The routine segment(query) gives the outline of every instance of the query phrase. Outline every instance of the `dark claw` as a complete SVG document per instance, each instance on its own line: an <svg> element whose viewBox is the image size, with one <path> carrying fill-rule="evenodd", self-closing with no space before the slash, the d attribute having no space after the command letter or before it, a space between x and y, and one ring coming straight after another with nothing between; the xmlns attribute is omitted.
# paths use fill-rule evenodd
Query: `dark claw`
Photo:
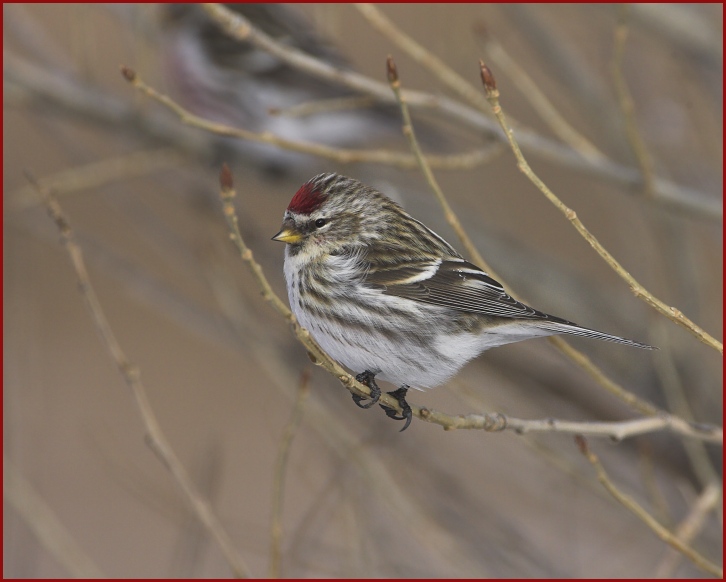
<svg viewBox="0 0 726 582"><path fill-rule="evenodd" d="M399 432L402 432L408 428L412 420L412 411L405 398L409 387L405 386L405 385L394 391L387 393L394 397L397 401L402 410L400 417L395 410L386 406L383 404L380 405L384 410L388 417L395 420L404 420L406 421L403 427Z"/></svg>
<svg viewBox="0 0 726 582"><path fill-rule="evenodd" d="M375 374L367 370L356 376L356 381L369 387L371 391L370 400L367 404L362 404L360 403L368 398L353 394L352 397L354 402L359 408L368 409L377 403L381 395L381 391L374 379L375 378Z"/></svg>

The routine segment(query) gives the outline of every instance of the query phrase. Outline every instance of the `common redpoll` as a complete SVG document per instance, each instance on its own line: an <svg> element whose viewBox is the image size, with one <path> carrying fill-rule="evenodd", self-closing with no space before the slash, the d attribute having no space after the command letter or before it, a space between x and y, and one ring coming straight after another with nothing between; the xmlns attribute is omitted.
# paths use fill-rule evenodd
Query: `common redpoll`
<svg viewBox="0 0 726 582"><path fill-rule="evenodd" d="M331 172L316 176L299 189L287 207L280 232L272 238L286 243L284 269L291 308L299 322L331 357L358 374L357 379L371 388L371 402L362 406L362 398L354 395L355 403L366 409L376 403L380 395L375 376L401 387L392 393L404 411L400 417L391 409L384 407L389 417L406 420L403 430L411 423L411 410L404 398L409 387L421 389L437 386L450 378L470 360L489 348L537 337L568 333L648 349L652 346L580 326L566 320L536 310L510 297L499 283L475 265L465 260L452 246L380 192L357 181Z"/></svg>

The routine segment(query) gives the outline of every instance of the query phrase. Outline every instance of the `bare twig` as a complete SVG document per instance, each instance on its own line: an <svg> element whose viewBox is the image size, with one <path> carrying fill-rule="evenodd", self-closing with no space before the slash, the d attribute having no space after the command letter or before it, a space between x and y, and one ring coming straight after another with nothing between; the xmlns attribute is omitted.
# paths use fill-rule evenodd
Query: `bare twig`
<svg viewBox="0 0 726 582"><path fill-rule="evenodd" d="M614 49L610 68L620 108L624 118L627 137L641 171L644 193L651 198L654 194L654 176L653 161L639 131L635 114L634 102L623 73L622 69L625 45L628 37L628 24L627 20L629 7L625 2L618 6L618 19L614 31Z"/></svg>
<svg viewBox="0 0 726 582"><path fill-rule="evenodd" d="M702 342L723 354L723 344L695 324L676 308L668 306L649 292L637 282L586 228L576 215L575 211L566 206L544 183L532 170L523 155L516 140L499 103L499 95L493 75L484 62L480 61L481 74L487 97L494 113L506 134L516 158L518 167L553 204L562 212L575 228L615 272L628 283L634 295L641 298L652 307L665 316L689 331Z"/></svg>
<svg viewBox="0 0 726 582"><path fill-rule="evenodd" d="M653 510L653 515L662 523L667 526L671 525L673 521L668 503L659 485L656 477L655 464L653 456L653 448L650 439L638 439L635 444L638 450L640 473L644 488L650 499L650 503Z"/></svg>
<svg viewBox="0 0 726 582"><path fill-rule="evenodd" d="M497 432L508 429L520 434L535 432L551 432L571 434L585 434L589 436L605 437L618 441L636 436L664 430L718 444L723 444L723 430L719 427L682 423L667 415L649 417L625 421L603 422L586 421L582 422L553 419L527 420L512 417L499 413L470 414L449 418L443 414L423 407L420 411L421 417L441 425L447 430L463 428L484 430L488 432Z"/></svg>
<svg viewBox="0 0 726 582"><path fill-rule="evenodd" d="M201 4L209 15L227 34L238 40L249 43L273 55L289 65L316 77L346 86L361 93L372 96L384 103L395 102L387 85L360 74L331 65L273 39L256 28L245 18L219 4ZM578 152L555 141L546 139L531 131L519 130L519 141L527 151L566 166L593 174L620 184L637 185L640 179L640 172L633 168L623 167L608 159L596 161L586 159ZM478 110L459 103L446 97L417 91L406 90L402 95L411 107L433 109L473 129L486 132L506 142L506 136L496 122ZM705 218L720 220L724 214L720 197L711 196L678 186L659 178L656 182L657 200L672 208L679 208Z"/></svg>
<svg viewBox="0 0 726 582"><path fill-rule="evenodd" d="M58 195L80 190L96 188L112 181L121 180L144 175L160 170L181 165L186 158L176 150L169 148L154 150L138 151L125 155L102 160L64 170L53 175L44 177L44 184ZM31 184L17 189L7 195L10 208L27 208L43 202L37 191Z"/></svg>
<svg viewBox="0 0 726 582"><path fill-rule="evenodd" d="M4 499L14 508L37 537L43 548L49 551L58 562L63 565L71 576L79 578L91 578L98 579L106 577L91 558L86 553L59 519L52 509L25 478L21 475L16 467L4 457L3 466Z"/></svg>
<svg viewBox="0 0 726 582"><path fill-rule="evenodd" d="M697 567L709 573L719 577L723 577L723 569L709 560L685 543L656 520L632 498L618 489L610 479L597 455L590 450L584 437L578 436L576 441L582 453L596 470L598 480L615 499L633 513L651 529L662 540L691 560Z"/></svg>
<svg viewBox="0 0 726 582"><path fill-rule="evenodd" d="M655 326L655 336L658 341L658 345L662 348L664 357L658 359L655 365L655 371L670 411L687 421L693 421L694 417L683 387L681 379L681 373L674 361L674 353L669 336L666 329L667 324L665 320L659 319ZM694 441L689 440L682 443L695 476L702 487L706 488L709 484L720 480L719 472L715 469L706 449L702 444Z"/></svg>
<svg viewBox="0 0 726 582"><path fill-rule="evenodd" d="M723 430L718 427L690 424L669 415L615 423L573 423L551 419L539 420L524 420L512 418L499 413L462 415L454 416L426 408L411 405L413 415L428 422L438 424L447 430L458 429L476 429L492 432L510 429L520 433L533 431L548 432L583 433L620 439L659 430L666 430L716 443L723 443ZM370 396L370 389L359 382L324 352L307 330L301 327L292 313L272 289L261 267L255 260L251 251L242 238L233 201L236 195L231 172L225 164L220 174L221 196L224 214L230 230L230 237L237 247L241 257L250 267L262 291L262 295L291 326L295 335L307 350L312 361L332 374L353 394ZM387 393L380 395L380 403L400 412L400 404ZM587 429L593 427L592 432Z"/></svg>
<svg viewBox="0 0 726 582"><path fill-rule="evenodd" d="M304 407L309 391L310 370L303 370L296 400L293 411L284 431L279 447L273 486L272 503L271 537L270 548L269 578L280 578L282 573L282 556L281 551L282 529L282 518L285 484L285 477L291 444L302 419Z"/></svg>
<svg viewBox="0 0 726 582"><path fill-rule="evenodd" d="M216 540L235 575L239 577L250 577L249 569L237 551L232 540L226 532L207 501L201 496L186 470L174 452L166 438L153 411L145 388L140 378L140 372L127 358L111 328L89 278L80 246L75 242L75 238L68 221L53 193L28 176L29 180L43 197L50 215L59 229L63 243L68 253L77 276L81 291L95 323L113 359L132 393L138 408L146 430L146 443L165 467L169 470L199 519L206 527L212 537Z"/></svg>

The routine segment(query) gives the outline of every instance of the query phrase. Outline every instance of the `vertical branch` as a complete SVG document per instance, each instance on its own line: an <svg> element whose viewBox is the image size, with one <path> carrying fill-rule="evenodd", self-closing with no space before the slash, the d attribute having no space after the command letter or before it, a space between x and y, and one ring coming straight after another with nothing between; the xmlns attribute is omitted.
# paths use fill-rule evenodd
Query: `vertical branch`
<svg viewBox="0 0 726 582"><path fill-rule="evenodd" d="M639 132L636 119L634 102L623 73L622 67L625 47L629 31L627 22L629 9L628 3L621 3L618 10L618 19L614 31L614 50L610 68L619 105L624 118L627 138L642 173L644 191L647 196L652 198L655 194L653 161Z"/></svg>
<svg viewBox="0 0 726 582"><path fill-rule="evenodd" d="M273 486L271 530L270 553L270 560L268 572L268 578L280 578L282 571L282 556L281 551L282 529L282 518L286 473L290 449L293 440L302 419L305 404L309 391L310 370L305 369L302 374L295 404L290 418L285 428L280 442Z"/></svg>
<svg viewBox="0 0 726 582"><path fill-rule="evenodd" d="M41 496L10 461L3 457L3 468L4 499L22 518L41 544L68 572L72 576L78 578L106 578L104 574L78 543Z"/></svg>
<svg viewBox="0 0 726 582"><path fill-rule="evenodd" d="M167 440L154 413L145 388L141 380L138 368L130 362L112 330L89 278L80 246L76 243L73 231L57 200L51 191L41 187L32 177L28 176L28 180L34 185L42 196L51 217L60 231L62 242L68 253L77 277L82 295L91 313L93 320L121 374L129 387L139 410L146 432L146 443L165 467L169 470L200 521L204 524L212 537L217 541L235 576L244 578L250 576L250 572L246 564L237 551L232 540L225 530L209 504L200 494L189 475Z"/></svg>

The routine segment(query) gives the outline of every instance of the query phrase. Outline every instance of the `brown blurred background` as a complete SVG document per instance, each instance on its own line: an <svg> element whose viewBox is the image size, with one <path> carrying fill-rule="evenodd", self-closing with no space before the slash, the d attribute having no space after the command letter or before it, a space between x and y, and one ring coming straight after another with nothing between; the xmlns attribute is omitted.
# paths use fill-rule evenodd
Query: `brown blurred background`
<svg viewBox="0 0 726 582"><path fill-rule="evenodd" d="M415 215L461 249L418 171L297 157L294 163L246 159L245 150L180 124L174 116L134 90L119 74L119 64L131 65L151 86L184 100L166 69L169 27L156 5L55 5L4 5L4 453L5 457L4 574L8 578L77 576L88 562L108 577L227 577L231 572L220 551L194 517L173 479L144 442L144 429L134 401L92 322L55 226L22 174L26 170L56 190L84 252L92 279L111 324L130 360L138 366L162 429L224 525L254 576L267 575L275 461L303 369L311 369L310 394L290 451L283 510L282 574L303 577L535 577L702 576L687 559L675 560L654 533L606 493L569 435L451 431L416 420L405 433L379 409L359 410L337 381L311 364L281 318L261 299L257 286L230 243L218 200L218 170L224 159L234 171L242 232L278 293L285 298L282 245L270 240L296 187L320 170L338 171L387 189ZM670 200L645 195L611 77L617 5L428 5L381 5L394 22L480 90L477 59L484 58L496 73L502 105L521 131L539 137L542 146L524 151L534 169L637 280L717 337L722 338L722 5L630 5L622 71L633 97L638 128ZM469 170L436 170L441 186L483 255L503 280L536 307L588 326L660 346L652 353L590 340L570 340L619 384L659 407L709 423L722 424L722 361L719 354L642 303L517 168L509 149L501 149L491 162ZM604 421L638 416L542 340L506 346L480 356L447 385L408 400L451 413L498 411L517 417ZM722 449L663 432L619 442L590 438L615 483L672 530L690 514L709 483L720 488ZM352 5L303 5L311 24L364 74L385 82L385 55L394 55L404 87L452 97L451 91L373 29ZM564 118L604 154L606 171L548 154L559 141L491 49L495 41L534 81ZM485 147L496 150L496 138L432 112L415 112L428 148L451 153ZM710 559L722 563L721 499L701 517L692 545ZM408 150L394 110L379 136L350 136L354 147ZM73 539L78 552L64 548L61 560L36 531L50 513L65 528L54 539ZM18 509L18 492L8 495L8 475L23 479L19 490L35 495L31 511Z"/></svg>

